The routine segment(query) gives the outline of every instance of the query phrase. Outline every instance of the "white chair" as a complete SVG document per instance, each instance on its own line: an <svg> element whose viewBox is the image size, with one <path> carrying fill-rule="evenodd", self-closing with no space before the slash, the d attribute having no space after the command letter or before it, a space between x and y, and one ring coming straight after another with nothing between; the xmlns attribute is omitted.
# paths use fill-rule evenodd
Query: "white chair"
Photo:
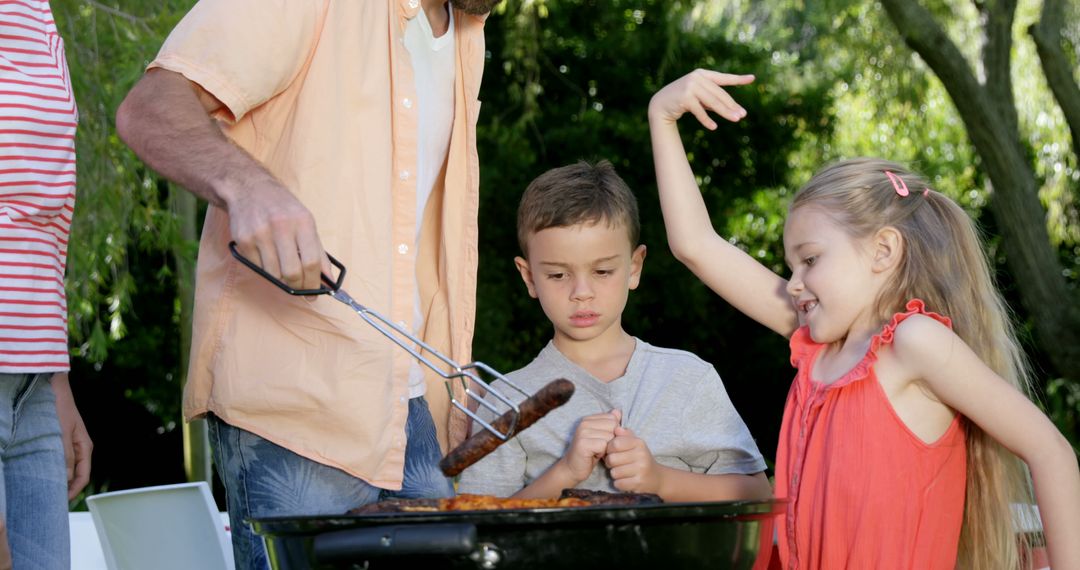
<svg viewBox="0 0 1080 570"><path fill-rule="evenodd" d="M97 494L86 498L109 570L191 570L233 570L232 548L206 482L198 482L142 488Z"/></svg>

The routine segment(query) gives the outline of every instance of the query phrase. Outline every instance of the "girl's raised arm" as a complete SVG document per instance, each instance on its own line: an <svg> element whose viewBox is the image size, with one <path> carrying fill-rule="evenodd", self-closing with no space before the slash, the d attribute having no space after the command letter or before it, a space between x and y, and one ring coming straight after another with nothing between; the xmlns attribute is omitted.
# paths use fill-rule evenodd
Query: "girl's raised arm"
<svg viewBox="0 0 1080 570"><path fill-rule="evenodd" d="M698 69L668 85L654 95L649 106L649 120L660 198L669 244L674 255L708 286L740 311L780 334L790 336L798 326L796 311L786 290L787 281L717 234L712 225L689 163L677 127L677 118L690 111L707 129L714 130L717 126L707 111L712 111L730 121L736 122L747 114L721 87L753 82L753 75L733 75Z"/></svg>
<svg viewBox="0 0 1080 570"><path fill-rule="evenodd" d="M1044 530L1051 567L1055 570L1080 568L1080 491L1080 472L1075 454L1068 442L1044 414L1028 399L992 370L950 329L931 319L913 318L904 321L897 329L893 347L907 375L925 380L932 392L944 403L968 418L1007 449L1026 462L1030 470Z"/></svg>

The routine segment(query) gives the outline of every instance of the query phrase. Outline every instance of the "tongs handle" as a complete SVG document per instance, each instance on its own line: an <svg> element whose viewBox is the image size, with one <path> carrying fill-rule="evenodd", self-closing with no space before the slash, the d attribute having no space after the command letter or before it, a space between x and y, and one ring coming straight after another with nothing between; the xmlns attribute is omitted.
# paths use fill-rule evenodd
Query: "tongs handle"
<svg viewBox="0 0 1080 570"><path fill-rule="evenodd" d="M330 254L326 253L328 259L339 271L336 281L326 274L320 273L322 284L319 289L295 289L275 277L253 262L238 251L236 241L230 241L228 246L233 256L242 263L279 288L291 295L298 296L310 296L327 294L331 295L341 289L346 273L346 269L344 265Z"/></svg>

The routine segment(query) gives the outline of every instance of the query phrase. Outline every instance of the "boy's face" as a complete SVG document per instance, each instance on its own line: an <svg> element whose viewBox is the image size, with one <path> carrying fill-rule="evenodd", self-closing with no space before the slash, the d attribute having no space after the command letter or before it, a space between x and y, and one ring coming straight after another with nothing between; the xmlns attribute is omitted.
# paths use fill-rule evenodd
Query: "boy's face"
<svg viewBox="0 0 1080 570"><path fill-rule="evenodd" d="M600 338L614 338L622 334L621 316L630 290L637 288L646 252L644 244L633 249L625 228L620 225L609 226L605 220L596 223L544 229L531 235L527 240L529 259L515 257L515 263L532 297L539 300L545 314L554 325L556 346L569 342L582 342Z"/></svg>

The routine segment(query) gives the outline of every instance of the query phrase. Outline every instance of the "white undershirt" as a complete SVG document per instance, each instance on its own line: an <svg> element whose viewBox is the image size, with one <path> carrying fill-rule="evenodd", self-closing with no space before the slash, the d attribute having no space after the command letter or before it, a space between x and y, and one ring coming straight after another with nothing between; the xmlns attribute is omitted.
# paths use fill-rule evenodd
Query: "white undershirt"
<svg viewBox="0 0 1080 570"><path fill-rule="evenodd" d="M449 11L449 26L444 34L436 38L425 12L422 8L407 24L405 32L405 45L411 57L416 93L416 105L418 114L416 196L416 223L415 250L419 259L419 238L425 207L433 189L444 177L454 117L455 52L453 10ZM410 398L421 396L425 391L422 365L414 360L410 370ZM423 325L418 289L414 299L412 331L418 335Z"/></svg>

